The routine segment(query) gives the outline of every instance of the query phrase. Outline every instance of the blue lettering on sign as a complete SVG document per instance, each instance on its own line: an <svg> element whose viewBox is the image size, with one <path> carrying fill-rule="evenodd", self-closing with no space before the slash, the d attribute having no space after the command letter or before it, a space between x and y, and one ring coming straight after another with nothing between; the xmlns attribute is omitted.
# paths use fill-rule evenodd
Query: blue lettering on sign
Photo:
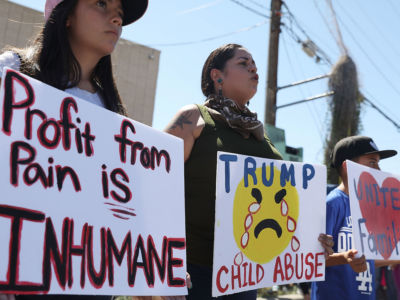
<svg viewBox="0 0 400 300"><path fill-rule="evenodd" d="M225 162L225 189L226 193L229 193L230 191L230 167L229 163L232 162L236 162L237 160L237 155L229 154L223 154L219 156L219 158L220 160Z"/></svg>
<svg viewBox="0 0 400 300"><path fill-rule="evenodd" d="M251 175L253 179L253 184L256 185L257 185L256 168L256 163L255 159L251 157L247 157L245 160L244 165L244 183L245 187L248 187L248 176Z"/></svg>
<svg viewBox="0 0 400 300"><path fill-rule="evenodd" d="M281 187L282 187L286 186L286 182L290 181L290 182L292 186L296 186L295 178L294 165L292 164L290 164L289 169L289 171L284 163L281 168L281 172L280 183Z"/></svg>
<svg viewBox="0 0 400 300"><path fill-rule="evenodd" d="M251 157L246 157L244 160L243 173L244 187L249 187L249 182L252 178L252 184L257 185L259 179L256 174L257 168L257 162L255 158ZM279 177L281 187L285 187L288 183L294 187L296 186L295 167L293 163L287 164L283 163L280 167L280 179ZM231 162L238 162L238 155L232 154L221 154L218 159L226 163L224 164L225 178L225 189L226 193L230 193L230 186ZM270 187L274 181L274 171L275 169L274 162L270 162L269 167L269 173L267 170L267 166L264 161L261 166L261 178L262 184L266 187ZM307 189L309 187L309 183L315 178L316 172L314 166L310 164L304 164L302 167L302 185L303 189Z"/></svg>
<svg viewBox="0 0 400 300"><path fill-rule="evenodd" d="M309 164L304 164L303 167L303 189L307 189L308 187L308 181L310 181L315 175L315 170L313 166Z"/></svg>

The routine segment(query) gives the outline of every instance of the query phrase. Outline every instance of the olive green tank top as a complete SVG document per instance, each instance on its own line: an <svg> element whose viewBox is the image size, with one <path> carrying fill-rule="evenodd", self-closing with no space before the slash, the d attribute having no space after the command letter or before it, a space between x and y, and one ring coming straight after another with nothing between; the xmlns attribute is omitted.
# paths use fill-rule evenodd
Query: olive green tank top
<svg viewBox="0 0 400 300"><path fill-rule="evenodd" d="M282 159L281 155L274 147L266 135L264 141L259 141L251 135L248 139L243 138L240 134L228 126L225 122L213 119L206 107L202 105L198 105L202 118L204 119L205 125L200 135L195 141L190 156L185 164L185 200L186 222L187 256L188 263L212 267L215 212L216 174L217 151L221 151L253 156L275 159Z"/></svg>

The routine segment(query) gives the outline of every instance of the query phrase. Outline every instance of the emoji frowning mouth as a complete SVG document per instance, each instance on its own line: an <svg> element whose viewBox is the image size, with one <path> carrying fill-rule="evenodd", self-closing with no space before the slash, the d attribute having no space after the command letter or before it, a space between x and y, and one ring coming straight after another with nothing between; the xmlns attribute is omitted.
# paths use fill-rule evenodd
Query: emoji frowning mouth
<svg viewBox="0 0 400 300"><path fill-rule="evenodd" d="M262 230L269 228L273 229L276 233L278 238L280 238L282 234L282 229L278 222L272 219L264 219L258 223L254 230L254 234L257 239Z"/></svg>

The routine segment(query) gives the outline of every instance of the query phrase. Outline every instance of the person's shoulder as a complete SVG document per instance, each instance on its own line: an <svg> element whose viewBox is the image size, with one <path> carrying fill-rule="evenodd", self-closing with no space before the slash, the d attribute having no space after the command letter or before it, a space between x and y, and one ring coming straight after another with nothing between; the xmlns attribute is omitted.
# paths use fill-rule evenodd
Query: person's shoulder
<svg viewBox="0 0 400 300"><path fill-rule="evenodd" d="M327 205L335 205L344 204L345 201L348 197L344 192L337 188L335 188L328 194L327 199Z"/></svg>
<svg viewBox="0 0 400 300"><path fill-rule="evenodd" d="M189 104L184 106L179 109L178 113L199 113L199 106L195 104Z"/></svg>
<svg viewBox="0 0 400 300"><path fill-rule="evenodd" d="M191 104L183 106L179 109L176 115L176 117L180 118L183 121L187 120L186 121L186 122L191 121L189 122L194 122L199 119L200 113L200 108L195 104Z"/></svg>
<svg viewBox="0 0 400 300"><path fill-rule="evenodd" d="M180 108L173 118L164 130L173 134L177 131L188 131L192 132L195 128L197 124L200 117L200 112L198 106L194 104L189 104L191 105L186 105Z"/></svg>
<svg viewBox="0 0 400 300"><path fill-rule="evenodd" d="M0 79L2 76L3 68L6 67L12 68L13 69L17 71L19 71L20 65L20 59L17 53L16 53L12 51L7 51L1 54L0 55Z"/></svg>

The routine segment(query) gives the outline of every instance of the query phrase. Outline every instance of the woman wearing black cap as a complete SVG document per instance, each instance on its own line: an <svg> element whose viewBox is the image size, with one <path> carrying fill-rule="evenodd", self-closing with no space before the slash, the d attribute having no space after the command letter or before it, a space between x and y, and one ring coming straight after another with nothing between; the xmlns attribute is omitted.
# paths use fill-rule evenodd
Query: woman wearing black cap
<svg viewBox="0 0 400 300"><path fill-rule="evenodd" d="M0 55L0 81L3 67L10 67L52 86L70 93L85 100L121 114L127 114L120 98L112 73L111 55L120 37L122 30L122 26L130 24L140 18L147 8L148 0L47 0L45 8L45 23L42 30L35 39L32 45L24 49L13 48Z"/></svg>
<svg viewBox="0 0 400 300"><path fill-rule="evenodd" d="M2 76L3 67L10 67L54 87L65 91L85 100L118 113L125 115L126 113L113 78L112 70L111 55L120 37L122 30L122 26L130 24L139 19L145 13L149 0L47 0L45 8L45 25L34 41L32 45L24 49L13 48L0 55L0 81ZM111 299L111 296L94 296L50 295L46 296L38 295L20 295L15 298L20 299ZM0 299L14 299L13 295L0 295Z"/></svg>

